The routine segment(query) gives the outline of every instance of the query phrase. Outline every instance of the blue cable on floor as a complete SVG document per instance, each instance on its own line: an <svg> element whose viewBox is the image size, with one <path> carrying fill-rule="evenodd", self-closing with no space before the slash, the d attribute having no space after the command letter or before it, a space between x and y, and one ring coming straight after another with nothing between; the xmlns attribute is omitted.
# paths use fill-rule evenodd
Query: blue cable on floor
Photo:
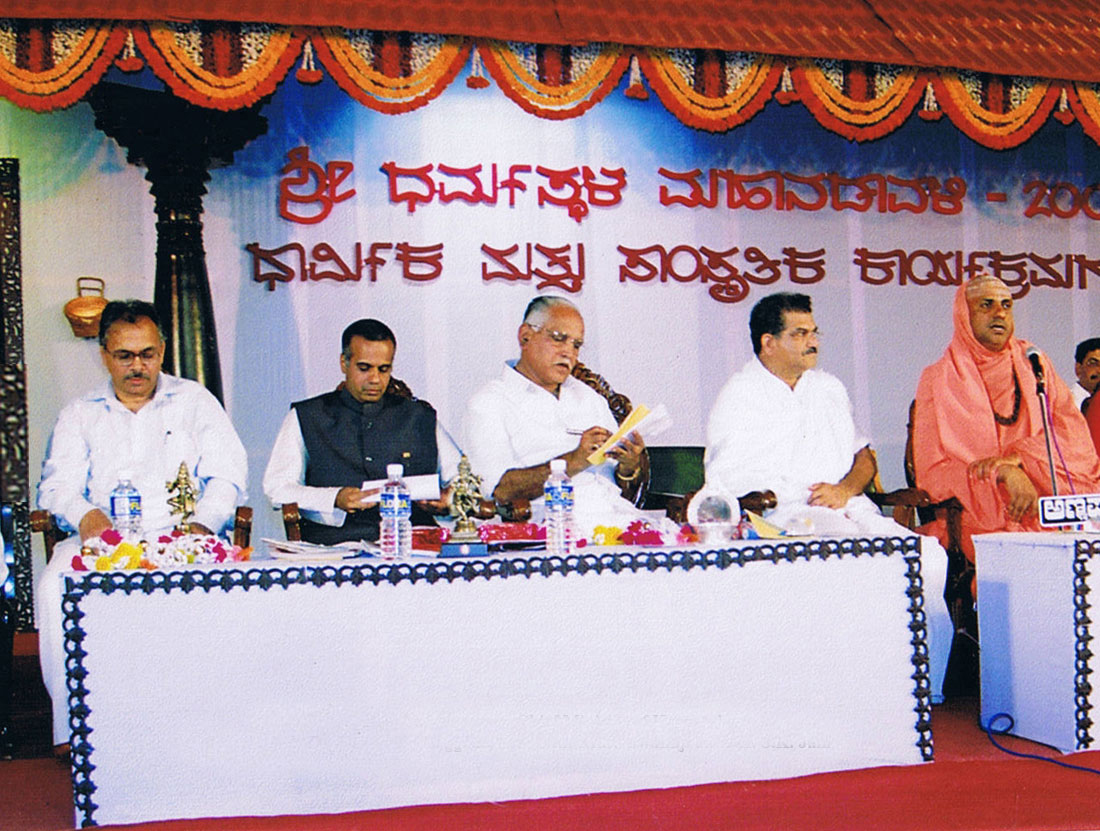
<svg viewBox="0 0 1100 831"><path fill-rule="evenodd" d="M1082 771L1094 774L1100 774L1100 770L1064 762L1057 759L1011 750L998 743L993 734L1005 735L1014 728L1014 719L1008 713L1000 712L992 716L984 728L992 744L1003 752L1013 756L1046 762L1066 768ZM994 724L1002 719L1008 720L1008 725L1002 729L995 729Z"/></svg>

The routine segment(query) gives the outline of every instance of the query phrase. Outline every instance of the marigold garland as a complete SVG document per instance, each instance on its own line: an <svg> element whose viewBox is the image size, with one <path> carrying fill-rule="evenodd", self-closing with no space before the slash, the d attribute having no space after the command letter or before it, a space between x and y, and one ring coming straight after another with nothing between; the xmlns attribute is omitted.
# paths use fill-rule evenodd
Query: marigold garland
<svg viewBox="0 0 1100 831"><path fill-rule="evenodd" d="M412 48L421 50L423 67L406 76L390 76L372 67L369 57L356 48L353 38L367 36L370 32L351 32L341 29L327 28L315 32L311 39L317 57L344 91L371 109L390 114L404 113L423 106L438 96L453 80L466 61L471 48L471 42L461 37L435 38L413 35L414 43ZM432 46L436 39L440 42L438 46Z"/></svg>
<svg viewBox="0 0 1100 831"><path fill-rule="evenodd" d="M527 112L543 118L558 120L577 117L605 98L618 83L629 66L629 56L620 45L600 44L599 53L581 73L571 81L557 86L544 83L528 68L518 54L519 45L492 41L478 46L485 69L507 96Z"/></svg>
<svg viewBox="0 0 1100 831"><path fill-rule="evenodd" d="M1028 140L1045 122L1058 101L1061 89L1059 84L1030 78L1031 88L1019 103L1002 114L990 111L984 107L961 73L945 70L932 81L936 97L942 109L959 129L980 144L996 149L1005 149L1018 146Z"/></svg>
<svg viewBox="0 0 1100 831"><path fill-rule="evenodd" d="M81 99L96 84L125 46L128 30L127 26L92 22L58 21L65 24L69 33L79 33L77 37L66 38L67 48L63 55L55 52L53 66L40 72L21 68L7 55L0 54L0 95L19 106L39 112L45 112L67 107Z"/></svg>
<svg viewBox="0 0 1100 831"><path fill-rule="evenodd" d="M782 76L784 65L781 61L765 56L755 56L740 82L727 87L726 94L719 97L708 97L695 90L681 60L677 60L676 51L652 48L641 51L638 56L641 71L663 104L681 121L693 127L713 132L725 131L746 122L759 112L771 97Z"/></svg>
<svg viewBox="0 0 1100 831"><path fill-rule="evenodd" d="M924 85L916 70L902 69L886 91L866 101L849 97L828 78L818 63L812 60L800 60L791 74L793 84L801 100L822 126L847 138L857 141L865 141L880 138L897 129L908 118L923 95Z"/></svg>
<svg viewBox="0 0 1100 831"><path fill-rule="evenodd" d="M979 85L991 77L949 69L931 70L873 65L872 75L885 68L894 74L865 100L846 95L838 61L802 59L787 68L787 60L771 56L598 44L568 48L569 66L563 70L565 48L490 41L478 41L467 85L480 90L493 81L525 111L547 119L567 119L581 115L609 94L630 70L627 98L645 99L644 79L663 103L683 124L718 133L746 123L772 98L785 105L800 100L823 127L858 142L883 137L899 127L915 109L926 121L947 116L961 131L983 146L1001 149L1022 145L1051 117L1066 125L1077 119L1088 136L1100 145L1100 85L999 77L991 110L985 107ZM336 29L293 28L262 24L217 24L56 20L43 27L54 63L48 69L32 70L16 65L14 46L24 35L11 20L0 22L0 96L20 106L43 113L78 102L113 63L125 71L138 71L145 65L178 96L200 106L229 110L250 106L275 91L300 55L305 55L296 76L302 83L317 83L323 75L306 46L346 93L372 109L388 113L405 113L432 101L455 79L475 45L469 38L405 34L402 57L415 68L407 75L389 75L372 65L370 39L385 33ZM220 74L200 62L196 40L212 34L240 46L240 71ZM552 56L564 80L540 79L530 57L538 49Z"/></svg>
<svg viewBox="0 0 1100 831"><path fill-rule="evenodd" d="M273 92L286 75L301 51L304 36L286 27L263 27L268 31L250 38L250 43L260 43L261 47L251 60L246 60L240 72L230 75L218 75L196 62L187 47L189 40L194 38L197 30L186 24L152 23L146 28L138 24L133 28L134 42L154 73L177 95L193 104L226 111L250 106Z"/></svg>

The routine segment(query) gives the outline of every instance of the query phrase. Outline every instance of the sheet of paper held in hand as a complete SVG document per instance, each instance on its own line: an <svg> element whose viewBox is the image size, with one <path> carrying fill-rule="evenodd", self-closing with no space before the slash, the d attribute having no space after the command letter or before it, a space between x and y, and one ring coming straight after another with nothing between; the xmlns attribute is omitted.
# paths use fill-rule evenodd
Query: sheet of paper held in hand
<svg viewBox="0 0 1100 831"><path fill-rule="evenodd" d="M632 432L637 432L646 443L667 429L671 424L671 419L663 402L651 410L644 405L637 405L624 420L616 432L612 435L596 450L586 458L590 465L602 464L606 458L606 452Z"/></svg>
<svg viewBox="0 0 1100 831"><path fill-rule="evenodd" d="M415 501L426 500L438 500L440 496L440 486L438 474L422 474L402 477L409 491L411 499ZM385 485L386 479L363 481L361 490L381 489Z"/></svg>

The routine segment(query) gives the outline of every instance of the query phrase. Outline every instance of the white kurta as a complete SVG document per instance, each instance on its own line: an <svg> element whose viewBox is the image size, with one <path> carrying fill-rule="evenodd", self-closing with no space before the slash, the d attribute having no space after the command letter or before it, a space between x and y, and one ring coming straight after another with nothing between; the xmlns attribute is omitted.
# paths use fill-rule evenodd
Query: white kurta
<svg viewBox="0 0 1100 831"><path fill-rule="evenodd" d="M750 491L770 489L776 493L778 506L766 518L792 533L822 535L872 535L904 536L912 533L884 515L865 495L854 496L842 510L808 505L811 485L821 482L836 484L850 471L855 453L870 443L855 426L850 399L841 381L822 370L806 370L793 389L754 357L724 385L709 418L705 459L706 493L719 493L732 500ZM925 591L932 689L938 701L954 629L943 599L947 561L943 548L933 537L922 537L921 568Z"/></svg>
<svg viewBox="0 0 1100 831"><path fill-rule="evenodd" d="M482 477L482 492L489 499L505 471L542 464L576 448L580 437L574 433L599 425L614 433L617 426L605 399L585 384L569 376L561 386L557 397L532 382L514 369L514 362L507 362L500 375L479 389L468 402L465 448L474 473ZM615 461L610 460L590 467L573 477L575 500L574 524L579 534L587 537L597 524L624 526L640 513L623 498L614 479ZM532 501L532 520L539 523L542 515L542 499Z"/></svg>

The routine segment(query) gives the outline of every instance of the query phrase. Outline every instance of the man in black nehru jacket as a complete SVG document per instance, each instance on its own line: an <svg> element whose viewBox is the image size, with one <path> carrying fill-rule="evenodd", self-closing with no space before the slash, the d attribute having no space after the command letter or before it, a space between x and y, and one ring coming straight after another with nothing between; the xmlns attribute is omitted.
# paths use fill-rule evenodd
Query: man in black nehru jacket
<svg viewBox="0 0 1100 831"><path fill-rule="evenodd" d="M379 533L378 489L362 490L362 483L386 478L387 464L402 463L405 475L434 474L440 471L436 413L428 403L398 393L390 381L397 340L387 325L373 319L360 319L343 330L340 363L345 379L337 390L293 403L275 441L263 481L264 492L274 504L297 502L302 519L302 540L329 545L350 540L377 540ZM413 525L434 525L432 513L443 509L445 497L434 503L414 502Z"/></svg>

